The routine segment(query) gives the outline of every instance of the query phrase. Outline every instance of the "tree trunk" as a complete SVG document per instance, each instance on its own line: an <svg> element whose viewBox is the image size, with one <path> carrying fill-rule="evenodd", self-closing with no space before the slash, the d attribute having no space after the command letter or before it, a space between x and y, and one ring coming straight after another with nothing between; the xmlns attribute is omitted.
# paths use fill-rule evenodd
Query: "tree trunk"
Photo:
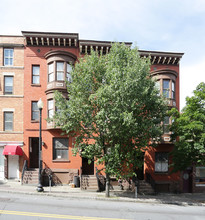
<svg viewBox="0 0 205 220"><path fill-rule="evenodd" d="M106 173L106 192L105 196L108 197L110 197L110 179L109 174Z"/></svg>

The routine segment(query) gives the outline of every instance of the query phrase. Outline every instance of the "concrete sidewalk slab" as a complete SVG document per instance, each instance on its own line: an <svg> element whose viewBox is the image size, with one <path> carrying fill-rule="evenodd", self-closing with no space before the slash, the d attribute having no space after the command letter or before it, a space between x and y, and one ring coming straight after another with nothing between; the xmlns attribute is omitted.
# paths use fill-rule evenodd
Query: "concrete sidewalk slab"
<svg viewBox="0 0 205 220"><path fill-rule="evenodd" d="M21 185L21 183L17 181L0 181L0 192L17 193L29 194L36 195L42 195L60 197L76 198L87 199L91 199L121 201L144 203L170 204L185 206L189 205L196 206L205 206L205 193L185 194L175 194L163 193L155 195L140 195L136 198L134 192L124 191L110 191L110 197L108 198L105 197L105 192L99 192L83 190L79 188L72 188L71 186L67 185L60 186L44 187L44 192L40 193L36 191L37 186L32 185Z"/></svg>

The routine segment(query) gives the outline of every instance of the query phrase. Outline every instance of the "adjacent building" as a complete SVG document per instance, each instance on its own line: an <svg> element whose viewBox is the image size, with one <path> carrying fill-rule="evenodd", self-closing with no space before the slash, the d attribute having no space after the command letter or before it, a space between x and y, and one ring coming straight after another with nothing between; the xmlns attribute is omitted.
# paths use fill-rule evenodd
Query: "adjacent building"
<svg viewBox="0 0 205 220"><path fill-rule="evenodd" d="M22 167L23 156L23 152L21 147L23 146L23 112L24 84L24 40L22 36L0 36L0 179L8 178L15 179L19 179L19 168Z"/></svg>

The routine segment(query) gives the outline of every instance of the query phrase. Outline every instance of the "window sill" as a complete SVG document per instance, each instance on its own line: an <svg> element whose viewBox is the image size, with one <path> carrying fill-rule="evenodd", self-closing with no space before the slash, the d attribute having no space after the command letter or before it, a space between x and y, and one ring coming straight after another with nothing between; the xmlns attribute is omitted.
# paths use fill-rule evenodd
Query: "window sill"
<svg viewBox="0 0 205 220"><path fill-rule="evenodd" d="M31 123L39 123L39 120L31 120Z"/></svg>
<svg viewBox="0 0 205 220"><path fill-rule="evenodd" d="M169 175L169 173L167 172L156 172L155 170L155 174L158 175Z"/></svg>
<svg viewBox="0 0 205 220"><path fill-rule="evenodd" d="M0 131L1 134L23 134L23 132L21 131Z"/></svg>
<svg viewBox="0 0 205 220"><path fill-rule="evenodd" d="M41 84L31 84L32 87L41 87Z"/></svg>
<svg viewBox="0 0 205 220"><path fill-rule="evenodd" d="M57 160L52 160L53 163L70 163L70 160L65 160L55 159Z"/></svg>

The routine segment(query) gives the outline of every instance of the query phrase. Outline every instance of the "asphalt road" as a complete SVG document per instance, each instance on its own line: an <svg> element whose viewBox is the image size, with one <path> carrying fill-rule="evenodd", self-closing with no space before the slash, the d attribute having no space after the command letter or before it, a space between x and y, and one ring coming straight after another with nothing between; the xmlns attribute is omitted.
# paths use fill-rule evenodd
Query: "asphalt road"
<svg viewBox="0 0 205 220"><path fill-rule="evenodd" d="M194 219L205 219L205 206L187 206L169 205L161 204L139 203L131 202L113 201L95 200L89 199L89 200L77 198L76 199L55 197L40 195L28 195L22 194L2 193L1 191L0 198L0 220L11 220L30 220L62 219L72 219L97 220L104 219L102 220L111 219L128 219L151 220L158 219L156 220L176 219L185 220Z"/></svg>

